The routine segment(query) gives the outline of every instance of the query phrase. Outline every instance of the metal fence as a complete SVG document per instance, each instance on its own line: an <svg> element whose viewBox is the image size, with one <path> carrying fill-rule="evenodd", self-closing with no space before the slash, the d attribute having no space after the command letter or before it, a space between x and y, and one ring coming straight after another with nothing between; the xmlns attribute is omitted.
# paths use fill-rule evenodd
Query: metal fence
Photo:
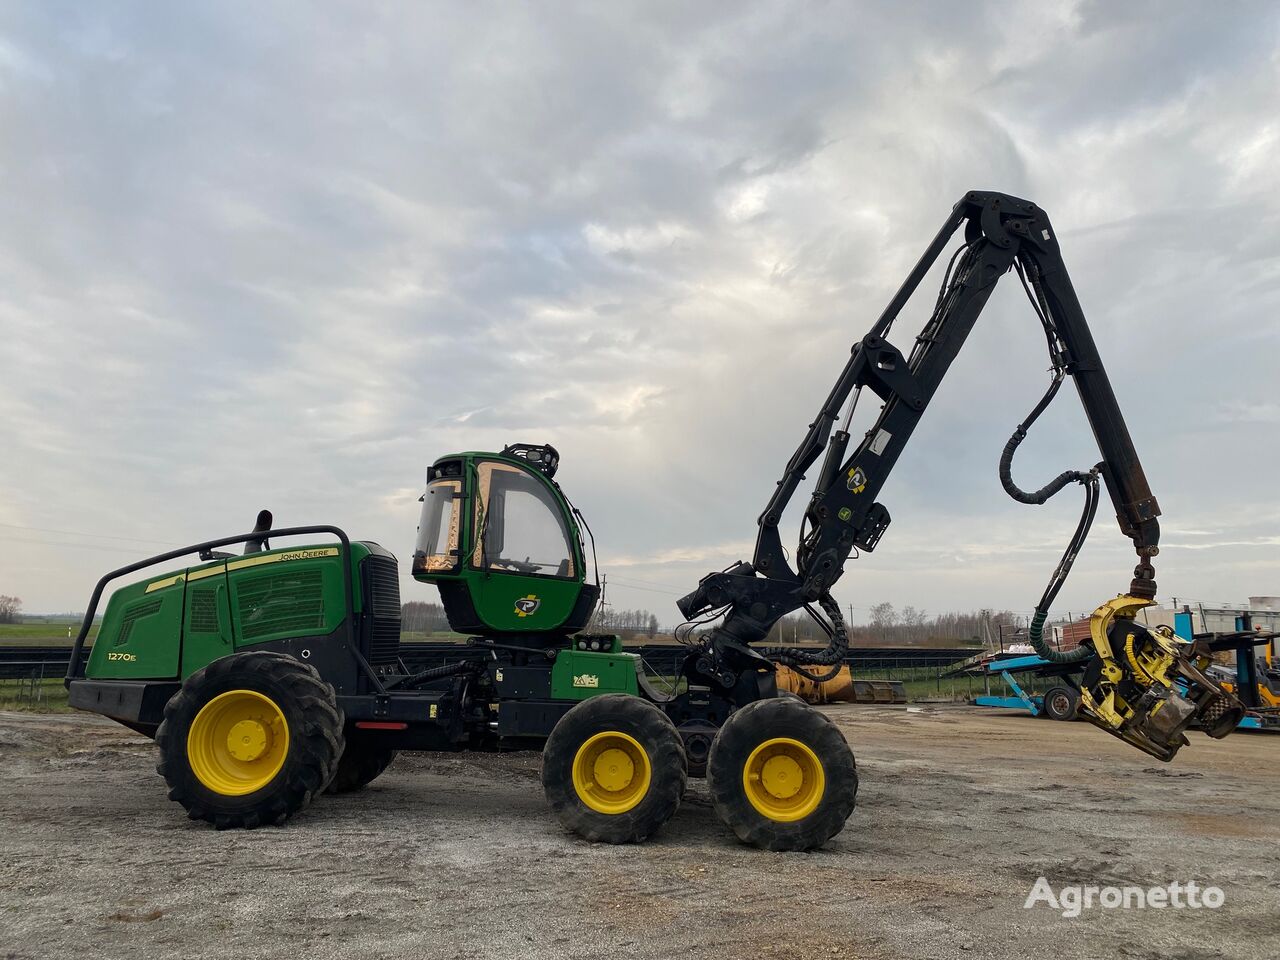
<svg viewBox="0 0 1280 960"><path fill-rule="evenodd" d="M853 648L844 659L856 678L899 680L909 683L909 692L914 699L935 696L958 698L982 693L982 679L965 676L948 677L944 675L951 666L975 654L974 648ZM0 687L25 691L25 696L43 696L45 682L65 676L71 649L65 646L0 646ZM401 647L401 656L408 668L416 672L454 660L469 650L465 644L454 642L404 642ZM680 644L643 644L627 646L626 652L640 654L650 672L665 676L675 675L688 651Z"/></svg>
<svg viewBox="0 0 1280 960"><path fill-rule="evenodd" d="M61 662L38 659L20 659L3 656L6 651L0 650L0 701L14 703L20 706L41 707L49 702L50 682L59 680L65 675L68 659L65 655Z"/></svg>

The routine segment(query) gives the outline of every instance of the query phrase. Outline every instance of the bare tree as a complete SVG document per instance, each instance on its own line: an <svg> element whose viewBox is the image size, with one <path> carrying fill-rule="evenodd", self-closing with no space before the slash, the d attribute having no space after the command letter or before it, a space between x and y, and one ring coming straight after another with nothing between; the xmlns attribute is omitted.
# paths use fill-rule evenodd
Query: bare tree
<svg viewBox="0 0 1280 960"><path fill-rule="evenodd" d="M21 599L15 596L0 595L0 623L10 624L19 622L22 605Z"/></svg>
<svg viewBox="0 0 1280 960"><path fill-rule="evenodd" d="M403 633L424 633L428 634L448 632L450 628L447 618L440 604L418 601L412 601L402 605L402 619L401 628Z"/></svg>
<svg viewBox="0 0 1280 960"><path fill-rule="evenodd" d="M900 621L903 625L911 627L917 627L923 625L925 621L926 615L924 610L918 610L913 606L907 606L903 608L900 618Z"/></svg>
<svg viewBox="0 0 1280 960"><path fill-rule="evenodd" d="M882 628L894 626L898 621L896 612L892 604L888 602L881 602L870 608L870 621L873 626Z"/></svg>
<svg viewBox="0 0 1280 960"><path fill-rule="evenodd" d="M981 642L984 622L990 623L993 636L1002 626L1006 639L1014 637L1015 630L1024 625L1023 618L1010 611L954 611L931 615L921 608L906 606L899 612L890 604L886 602L873 606L869 612L870 623L847 627L851 642L869 645L920 645L949 647ZM770 645L788 645L794 643L825 643L828 637L806 612L801 612L780 619L773 627L767 640Z"/></svg>
<svg viewBox="0 0 1280 960"><path fill-rule="evenodd" d="M650 611L641 609L625 610L609 606L602 606L598 610L592 625L593 630L621 635L624 639L632 639L638 636L654 637L658 628L657 618Z"/></svg>

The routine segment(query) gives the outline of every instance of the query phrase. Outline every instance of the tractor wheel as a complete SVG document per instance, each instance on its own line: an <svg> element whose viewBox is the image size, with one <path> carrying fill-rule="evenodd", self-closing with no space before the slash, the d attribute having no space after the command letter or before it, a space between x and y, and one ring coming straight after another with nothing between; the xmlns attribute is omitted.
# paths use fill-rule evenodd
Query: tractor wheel
<svg viewBox="0 0 1280 960"><path fill-rule="evenodd" d="M220 829L279 824L303 808L331 782L343 751L343 720L333 689L313 667L282 654L254 651L217 659L190 676L167 704L156 738L161 758L157 768L169 787L169 798L183 805L191 819L205 820Z"/></svg>
<svg viewBox="0 0 1280 960"><path fill-rule="evenodd" d="M744 842L773 851L815 849L840 832L854 807L858 782L854 757L839 729L822 713L789 697L756 701L736 711L721 728L709 757L708 779L711 802L717 814Z"/></svg>
<svg viewBox="0 0 1280 960"><path fill-rule="evenodd" d="M346 736L345 745L334 776L327 789L327 793L340 794L361 790L384 772L397 756L398 750L381 745L376 740L350 731Z"/></svg>
<svg viewBox="0 0 1280 960"><path fill-rule="evenodd" d="M547 799L563 826L588 840L615 844L641 842L661 827L677 810L687 782L687 766L682 740L671 720L656 705L629 694L598 695L576 705L558 721L543 749L542 779Z"/></svg>
<svg viewBox="0 0 1280 960"><path fill-rule="evenodd" d="M1054 720L1065 721L1074 720L1078 713L1080 701L1079 694L1065 686L1055 686L1046 692L1043 698L1043 707L1045 715Z"/></svg>

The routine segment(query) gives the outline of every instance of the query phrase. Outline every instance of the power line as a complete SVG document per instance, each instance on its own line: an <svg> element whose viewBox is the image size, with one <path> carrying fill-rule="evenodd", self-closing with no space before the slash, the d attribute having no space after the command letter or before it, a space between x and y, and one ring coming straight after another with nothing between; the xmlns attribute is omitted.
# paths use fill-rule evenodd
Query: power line
<svg viewBox="0 0 1280 960"><path fill-rule="evenodd" d="M78 550L92 550L122 554L136 555L137 551L126 546L112 546L97 544L70 542L64 542L16 537L8 537L5 542L38 544L74 548Z"/></svg>
<svg viewBox="0 0 1280 960"><path fill-rule="evenodd" d="M654 581L650 581L642 578L628 577L636 584L641 584L653 587L657 587L666 588L672 590L679 590L683 588L676 585L664 582Z"/></svg>
<svg viewBox="0 0 1280 960"><path fill-rule="evenodd" d="M0 523L0 527L36 532L78 537L86 537L90 539L121 541L166 546L178 546L170 541L159 541L146 539L93 534L82 531L69 531L4 523ZM44 542L42 541L23 541L27 542Z"/></svg>
<svg viewBox="0 0 1280 960"><path fill-rule="evenodd" d="M615 578L615 585L642 591L655 593L670 597L678 597L684 594L671 590L664 590L637 584Z"/></svg>

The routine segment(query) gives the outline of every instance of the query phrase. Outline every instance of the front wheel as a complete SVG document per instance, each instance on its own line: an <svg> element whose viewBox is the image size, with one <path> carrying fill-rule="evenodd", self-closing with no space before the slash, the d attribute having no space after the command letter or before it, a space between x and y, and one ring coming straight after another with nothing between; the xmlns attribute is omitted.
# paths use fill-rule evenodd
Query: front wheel
<svg viewBox="0 0 1280 960"><path fill-rule="evenodd" d="M709 755L708 780L712 804L717 814L744 842L773 851L814 850L841 831L855 805L858 782L854 757L839 729L823 713L788 697L754 702L735 712L722 727Z"/></svg>
<svg viewBox="0 0 1280 960"><path fill-rule="evenodd" d="M214 824L218 828L252 828L265 824L279 824L309 804L331 781L343 749L343 719L332 687L311 666L281 654L255 650L222 658L193 673L166 705L156 739L161 758L157 768L169 787L169 797L186 808L189 817Z"/></svg>
<svg viewBox="0 0 1280 960"><path fill-rule="evenodd" d="M574 706L560 719L547 740L543 752L542 779L547 800L563 826L590 841L616 844L642 842L671 818L677 810L687 782L687 765L681 737L671 720L655 704L627 694L612 694L593 697Z"/></svg>

